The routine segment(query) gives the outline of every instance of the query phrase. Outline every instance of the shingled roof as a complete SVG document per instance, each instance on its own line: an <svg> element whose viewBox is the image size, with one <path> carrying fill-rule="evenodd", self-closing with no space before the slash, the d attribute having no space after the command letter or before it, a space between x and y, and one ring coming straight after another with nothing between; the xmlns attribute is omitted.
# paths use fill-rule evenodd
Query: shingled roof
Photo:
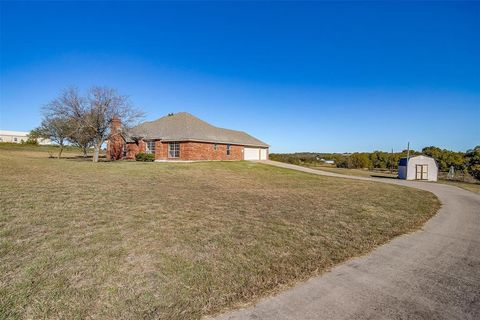
<svg viewBox="0 0 480 320"><path fill-rule="evenodd" d="M164 141L195 141L219 143L233 144L249 146L264 147L268 147L267 144L259 140L244 132L221 128L216 127L186 112L182 112L171 115L165 116L156 120L143 123L131 129L128 135L131 137L140 137L147 140L152 139L160 139Z"/></svg>

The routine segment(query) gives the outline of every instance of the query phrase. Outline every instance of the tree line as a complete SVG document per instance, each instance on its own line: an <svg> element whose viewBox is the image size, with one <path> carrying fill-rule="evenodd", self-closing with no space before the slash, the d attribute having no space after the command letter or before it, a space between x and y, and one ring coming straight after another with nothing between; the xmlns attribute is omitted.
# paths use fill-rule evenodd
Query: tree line
<svg viewBox="0 0 480 320"><path fill-rule="evenodd" d="M392 153L381 151L352 153L348 154L332 153L309 153L269 154L270 159L295 164L318 165L324 163L324 160L333 160L336 166L342 168L351 168L384 169L397 170L399 161L402 157L407 157L408 150L404 150L400 152ZM480 181L480 145L466 152L457 152L439 148L434 146L424 147L421 151L410 150L410 156L425 155L433 158L437 161L440 171L447 171L452 167L458 171L467 172Z"/></svg>
<svg viewBox="0 0 480 320"><path fill-rule="evenodd" d="M43 119L40 126L30 132L29 139L44 138L50 139L59 146L58 158L60 158L65 146L69 144L79 147L83 152L83 154L86 158L88 149L94 148L93 162L98 162L100 150L103 145L109 137L111 124L114 119L120 119L124 131L136 123L143 117L143 112L133 107L128 97L120 94L113 88L93 86L84 96L75 88L69 88L62 91L58 97L43 107L42 111L43 115Z"/></svg>

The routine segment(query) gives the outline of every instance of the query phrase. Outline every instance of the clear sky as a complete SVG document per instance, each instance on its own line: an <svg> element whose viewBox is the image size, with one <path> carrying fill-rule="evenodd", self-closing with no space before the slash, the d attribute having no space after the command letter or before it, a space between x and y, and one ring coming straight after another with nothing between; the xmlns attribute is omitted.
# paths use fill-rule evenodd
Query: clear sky
<svg viewBox="0 0 480 320"><path fill-rule="evenodd" d="M238 2L182 3L134 2L47 2L0 2L0 129L28 131L38 125L41 119L40 107L57 96L62 88L75 85L83 91L93 85L107 85L131 96L132 103L146 111L148 121L173 112L187 111L214 125L246 131L270 144L272 152L314 151L332 152L404 149L409 140L415 150L430 145L462 151L480 144L480 2L439 2L411 3L374 2L360 3Z"/></svg>

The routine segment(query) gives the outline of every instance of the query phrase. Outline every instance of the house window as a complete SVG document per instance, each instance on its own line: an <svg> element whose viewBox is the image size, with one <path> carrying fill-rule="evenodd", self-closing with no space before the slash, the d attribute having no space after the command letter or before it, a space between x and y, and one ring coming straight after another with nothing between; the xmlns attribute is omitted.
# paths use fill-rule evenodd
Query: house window
<svg viewBox="0 0 480 320"><path fill-rule="evenodd" d="M14 137L13 140L15 142L19 141L18 140L17 137Z"/></svg>
<svg viewBox="0 0 480 320"><path fill-rule="evenodd" d="M155 154L155 141L151 140L153 141L147 141L147 145L146 152L147 153Z"/></svg>
<svg viewBox="0 0 480 320"><path fill-rule="evenodd" d="M168 154L169 158L179 158L180 154L180 146L179 142L170 142L168 146Z"/></svg>
<svg viewBox="0 0 480 320"><path fill-rule="evenodd" d="M214 151L217 151L218 149L218 145L216 144L214 144Z"/></svg>
<svg viewBox="0 0 480 320"><path fill-rule="evenodd" d="M226 154L228 157L231 153L231 145L229 144L227 144L226 153Z"/></svg>

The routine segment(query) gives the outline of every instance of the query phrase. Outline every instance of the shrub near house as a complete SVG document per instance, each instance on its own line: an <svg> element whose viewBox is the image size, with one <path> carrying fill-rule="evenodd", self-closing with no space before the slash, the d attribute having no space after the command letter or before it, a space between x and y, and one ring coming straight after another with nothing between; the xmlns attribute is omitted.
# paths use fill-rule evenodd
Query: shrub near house
<svg viewBox="0 0 480 320"><path fill-rule="evenodd" d="M135 155L135 157L136 161L151 162L152 162L155 160L155 156L154 154L140 153L139 153Z"/></svg>

